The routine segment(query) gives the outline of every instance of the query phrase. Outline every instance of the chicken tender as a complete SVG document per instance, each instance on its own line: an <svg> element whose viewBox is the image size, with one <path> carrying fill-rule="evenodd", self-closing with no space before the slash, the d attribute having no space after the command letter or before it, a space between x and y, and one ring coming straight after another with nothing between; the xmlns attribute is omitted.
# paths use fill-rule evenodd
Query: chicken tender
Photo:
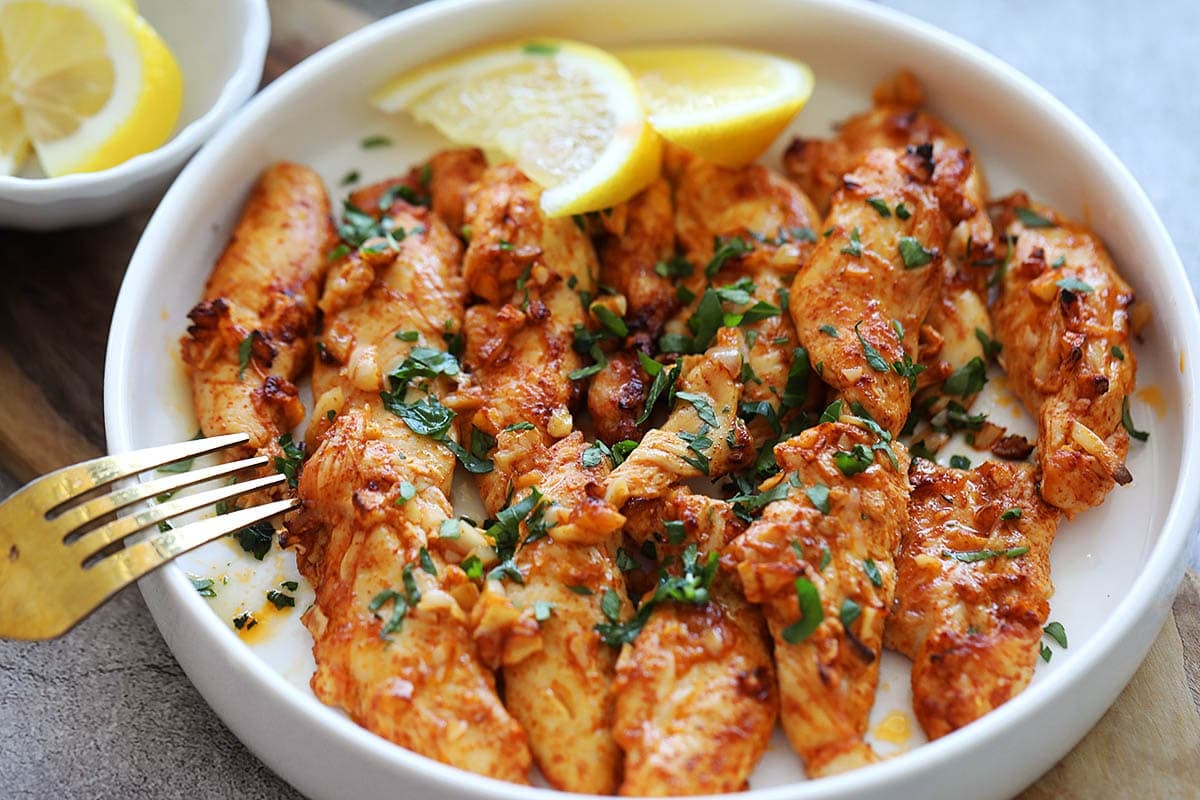
<svg viewBox="0 0 1200 800"><path fill-rule="evenodd" d="M858 403L893 436L901 430L907 417L920 368L916 361L919 329L941 289L944 245L951 223L937 197L952 192L965 171L964 154L951 150L936 165L928 145L903 152L883 149L870 151L834 195L823 238L792 285L790 305L799 338L821 378L851 403Z"/></svg>
<svg viewBox="0 0 1200 800"><path fill-rule="evenodd" d="M1122 414L1135 387L1136 363L1128 315L1135 293L1121 277L1100 239L1083 225L1070 221L1046 206L1034 204L1021 192L1000 200L992 210L1005 239L999 297L992 310L997 339L1001 342L1000 360L1009 376L1010 386L1038 421L1038 460L1041 467L1041 497L1071 516L1101 503L1115 484L1127 484L1133 479L1124 463L1130 435L1122 426Z"/></svg>
<svg viewBox="0 0 1200 800"><path fill-rule="evenodd" d="M368 239L335 266L320 304L327 318L314 385L318 400L311 429L315 451L299 477L300 510L289 521L289 540L298 547L298 565L314 587L317 598L302 618L312 634L317 669L310 685L324 703L345 709L358 724L417 753L479 774L519 783L527 783L531 757L524 732L500 702L493 676L479 658L467 616L477 593L459 565L464 554L438 534L454 513L448 497L456 459L449 448L415 423L414 409L432 415L449 389L442 331L461 322L465 292L457 273L461 244L430 211L397 200L387 215L391 229L407 232L393 248L384 238ZM416 384L402 375L423 379Z"/></svg>
<svg viewBox="0 0 1200 800"><path fill-rule="evenodd" d="M266 169L252 190L230 240L206 284L202 300L189 314L191 325L181 342L183 359L191 379L197 417L205 436L242 431L251 436L245 450L275 456L283 456L278 440L283 433L291 431L305 416L295 383L310 364L318 295L327 265L326 255L334 241L328 196L320 178L311 169L282 161Z"/></svg>
<svg viewBox="0 0 1200 800"><path fill-rule="evenodd" d="M1032 677L1052 592L1049 556L1060 512L1039 498L1032 465L988 462L973 470L948 469L919 458L909 474L913 485L907 524L896 563L897 586L892 613L885 624L885 644L912 659L913 706L917 718L930 739L938 738L971 722L1020 693Z"/></svg>
<svg viewBox="0 0 1200 800"><path fill-rule="evenodd" d="M576 292L595 290L597 263L591 243L570 219L545 219L539 208L540 190L510 164L488 168L470 191L464 213L473 233L464 261L464 276L471 291L487 302L469 310L465 330L470 386L460 393L460 405L475 410L470 420L475 429L495 439L492 470L476 477L485 508L502 522L496 541L502 566L492 572L474 620L477 637L502 665L508 709L527 728L535 761L552 786L569 791L612 794L619 784L620 752L611 734L615 654L601 642L594 626L608 613L628 614L622 577L614 562L623 517L598 497L604 456L584 463L587 444L573 429L571 407L579 392L571 373L582 365L572 346L575 327L585 325L586 313ZM543 520L532 537L528 518L540 504L534 492L534 476L556 524ZM539 602L546 618L537 620Z"/></svg>
<svg viewBox="0 0 1200 800"><path fill-rule="evenodd" d="M728 548L748 600L761 605L774 640L783 728L811 778L841 772L877 760L864 738L875 694L884 623L896 589L893 556L907 521L908 452L873 423L854 417L841 417L841 421L820 423L775 447L776 459L782 472L761 488L783 494L766 505L761 517Z"/></svg>

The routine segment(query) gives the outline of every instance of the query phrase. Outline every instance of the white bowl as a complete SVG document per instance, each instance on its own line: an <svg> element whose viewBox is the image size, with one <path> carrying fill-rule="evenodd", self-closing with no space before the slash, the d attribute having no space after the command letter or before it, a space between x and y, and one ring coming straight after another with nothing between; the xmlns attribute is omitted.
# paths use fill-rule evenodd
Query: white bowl
<svg viewBox="0 0 1200 800"><path fill-rule="evenodd" d="M271 32L266 0L206 0L202 2L180 2L176 0L139 0L138 9L164 39L177 58L184 82L182 110L172 137L160 147L105 170L68 175L55 178L0 176L0 226L44 230L101 222L154 203L189 158L258 88Z"/></svg>
<svg viewBox="0 0 1200 800"><path fill-rule="evenodd" d="M1200 505L1200 444L1194 398L1200 397L1200 323L1181 263L1155 211L1128 172L1083 123L1042 89L984 51L886 8L844 0L745 0L735 3L556 0L449 0L419 7L371 26L318 53L270 86L200 152L162 201L135 253L119 297L109 341L105 390L106 428L112 452L190 437L195 429L188 389L176 354L187 311L195 302L258 171L277 158L311 163L336 192L341 175L355 167L369 180L400 172L441 145L439 137L401 117L386 117L370 109L365 96L396 72L477 43L533 33L573 37L601 44L673 41L727 42L795 54L812 64L818 89L795 129L810 135L827 133L829 123L868 105L872 83L901 66L911 67L926 83L932 107L963 131L987 170L996 195L1020 186L1072 216L1088 219L1103 236L1129 281L1156 312L1139 347L1139 386L1155 385L1166 406L1160 417L1138 396L1131 402L1136 421L1153 435L1130 454L1135 483L1114 492L1108 503L1063 525L1054 547L1052 618L1065 623L1072 644L1039 669L1028 691L963 730L871 767L821 781L803 782L786 745L776 744L751 780L750 798L1001 798L1013 795L1060 759L1097 720L1127 682L1160 629L1184 568L1186 544ZM560 794L488 780L425 759L374 736L315 699L306 685L312 666L306 633L293 613L266 639L248 647L230 628L229 586L213 602L200 598L183 573L224 569L235 578L243 566L227 543L216 543L141 581L143 593L169 646L200 691L230 728L273 769L311 797L405 797L550 798ZM904 705L907 682L904 659L888 654L877 710ZM279 582L295 568L279 554L247 579ZM396 146L363 151L360 138L385 131Z"/></svg>

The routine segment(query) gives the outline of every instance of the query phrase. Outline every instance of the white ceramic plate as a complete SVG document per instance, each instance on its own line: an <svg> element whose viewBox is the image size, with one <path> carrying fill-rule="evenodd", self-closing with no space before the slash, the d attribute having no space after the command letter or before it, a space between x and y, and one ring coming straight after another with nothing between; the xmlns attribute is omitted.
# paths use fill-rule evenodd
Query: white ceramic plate
<svg viewBox="0 0 1200 800"><path fill-rule="evenodd" d="M1133 673L1158 632L1185 566L1185 547L1200 501L1195 404L1200 347L1197 313L1179 258L1148 200L1121 164L1087 127L1039 87L984 52L930 27L880 7L836 0L758 0L730 4L565 0L447 0L411 10L354 34L308 60L269 87L199 153L163 200L134 256L118 300L110 337L105 386L106 426L112 452L187 438L196 428L178 355L178 338L256 174L273 160L292 159L315 166L336 193L343 174L357 168L365 181L399 173L443 144L434 133L373 111L364 98L388 76L476 43L534 34L574 37L602 45L678 41L737 43L797 55L817 74L817 92L792 131L822 136L831 122L868 106L872 84L901 66L913 69L927 86L932 108L964 132L988 172L995 195L1021 186L1069 214L1089 220L1103 236L1125 275L1156 313L1138 349L1140 392L1131 403L1136 421L1153 434L1147 445L1135 444L1129 462L1136 482L1115 492L1106 505L1063 525L1054 548L1052 618L1065 623L1072 646L1041 667L1027 692L968 728L926 746L914 734L880 748L901 756L847 775L803 783L796 762L779 737L752 779L750 798L999 798L1011 796L1062 757L1098 719ZM229 626L233 614L263 608L264 591L295 575L287 554L259 565L220 541L143 580L142 590L164 636L192 681L231 729L272 768L313 797L550 797L552 793L484 779L426 760L372 735L314 699L306 684L312 667L308 640L295 612L271 616L247 644ZM889 654L873 722L911 722L905 660ZM218 578L218 598L202 600L184 573ZM363 151L362 137L386 132L397 145ZM302 586L298 609L312 598Z"/></svg>

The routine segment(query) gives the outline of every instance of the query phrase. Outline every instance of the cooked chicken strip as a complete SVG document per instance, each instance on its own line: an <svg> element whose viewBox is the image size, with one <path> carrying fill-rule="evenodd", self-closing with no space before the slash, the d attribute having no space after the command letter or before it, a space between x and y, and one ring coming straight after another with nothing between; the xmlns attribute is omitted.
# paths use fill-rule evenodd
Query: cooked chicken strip
<svg viewBox="0 0 1200 800"><path fill-rule="evenodd" d="M938 738L971 722L1020 693L1032 677L1052 592L1049 556L1060 513L1037 496L1035 469L1031 465L988 462L970 471L948 469L919 458L909 474L914 487L909 502L909 517L896 562L897 589L892 612L885 625L885 644L913 659L912 684L914 713L930 739Z"/></svg>
<svg viewBox="0 0 1200 800"><path fill-rule="evenodd" d="M433 213L398 200L389 213L394 228L408 232L393 251L382 238L368 241L337 264L321 300L326 323L316 378L315 449L300 478L301 509L289 523L290 536L299 547L298 564L315 588L315 602L302 618L313 636L316 669L311 688L323 702L345 709L358 724L417 753L473 772L518 783L527 783L531 759L524 732L500 703L492 673L480 662L467 618L475 591L458 563L461 554L437 539L442 523L454 517L448 497L456 459L443 444L413 430L391 405L436 403L447 391L446 378L422 376L421 385L398 390L387 377L397 365L439 354L447 321L455 328L462 320L464 292L457 270L462 246Z"/></svg>
<svg viewBox="0 0 1200 800"><path fill-rule="evenodd" d="M579 392L568 374L582 365L572 346L574 326L585 324L584 310L576 291L595 291L596 259L590 242L570 219L554 220L541 216L538 188L510 165L489 168L471 190L464 213L473 233L463 266L469 288L489 303L471 308L466 323L466 362L471 370L471 387L460 394L476 409L471 424L497 439L493 471L477 479L486 509L494 515L531 497L535 480L557 518L575 523L550 528L531 542L526 531L511 558L512 568L494 572L475 618L477 635L484 643L499 638L504 644L490 647L502 665L508 709L528 730L535 761L555 788L587 793L613 793L619 784L620 752L611 734L615 653L601 642L594 626L605 618L605 608L627 614L623 580L614 559L623 516L595 496L606 458L598 453L594 466L586 467L583 436L573 434L570 406ZM536 620L538 603L554 605L545 620ZM513 624L505 639L504 624Z"/></svg>
<svg viewBox="0 0 1200 800"><path fill-rule="evenodd" d="M963 137L939 118L921 108L925 100L922 88L913 73L902 71L880 83L874 91L874 108L843 121L832 139L795 139L784 155L784 171L797 182L822 209L828 209L834 191L842 185L842 179L869 150L877 148L901 149L930 142L936 159L947 151L969 149ZM937 343L919 360L927 369L918 379L919 387L938 386L947 376L969 364L974 357L986 359L975 331L978 327L988 337L992 336L984 298L988 267L994 262L993 231L987 211L987 183L978 159L972 158L969 173L961 185L961 202L971 206L960 210L968 216L952 232L946 248L945 277L939 299L932 305L926 324L930 326L928 339ZM958 399L968 408L971 398Z"/></svg>
<svg viewBox="0 0 1200 800"><path fill-rule="evenodd" d="M862 420L843 416L842 421L821 423L776 446L776 458L783 472L763 489L786 485L786 496L769 503L751 527L727 549L737 568L747 599L762 606L774 640L784 730L811 777L841 772L877 759L863 739L877 684L884 619L892 602L895 584L893 556L907 519L908 454L899 442L888 445L897 462L893 465L887 451L870 449L885 444Z"/></svg>
<svg viewBox="0 0 1200 800"><path fill-rule="evenodd" d="M634 349L650 354L656 351L656 342L665 322L680 305L673 278L656 273L655 265L671 262L675 249L674 215L669 184L660 179L629 201L620 205L610 216L600 215L606 231L597 241L601 284L614 288L624 300L623 320L628 329L627 343ZM624 439L639 439L640 433L636 421L643 409L651 384L634 352L621 352L612 357L607 365L592 379L587 396L588 409L598 437L611 444Z"/></svg>
<svg viewBox="0 0 1200 800"><path fill-rule="evenodd" d="M789 146L783 158L785 174L793 178L823 213L828 211L835 192L843 186L843 179L870 150L880 148L902 150L909 146L933 144L935 160L950 150L966 151L969 147L962 136L939 118L921 108L924 103L924 91L913 73L901 71L882 82L874 89L872 109L849 118L838 125L836 135L831 139L796 139ZM987 271L971 266L970 261L990 258L993 238L992 226L987 213L987 182L978 161L972 158L969 173L961 187L962 201L971 207L964 212L965 221L955 232L947 250L967 274L975 276L974 287L981 290Z"/></svg>
<svg viewBox="0 0 1200 800"><path fill-rule="evenodd" d="M1070 516L1100 504L1116 483L1125 484L1133 480L1124 463L1130 436L1122 426L1122 410L1135 386L1136 368L1128 313L1135 293L1120 275L1099 238L1083 225L1070 221L1046 206L1031 203L1022 192L1000 200L992 209L1006 242L1000 295L992 310L997 339L1002 343L1000 358L1012 388L1038 420L1038 457L1042 470L1041 497Z"/></svg>
<svg viewBox="0 0 1200 800"><path fill-rule="evenodd" d="M760 612L743 598L732 576L718 570L703 604L668 602L656 607L631 645L623 647L617 668L617 703L613 730L625 754L625 773L620 793L629 796L682 796L741 791L766 750L778 712L778 699L768 633ZM678 488L661 501L639 502L644 519L631 521L635 538L646 540L669 519L683 524L683 541L696 547L702 565L708 553L718 552L739 529L727 503ZM683 542L673 545L659 543L659 557L674 556L670 572L676 576L688 548Z"/></svg>
<svg viewBox="0 0 1200 800"><path fill-rule="evenodd" d="M625 638L618 666L615 736L627 755L621 794L640 796L692 795L741 790L765 750L777 713L778 702L765 627L758 609L745 602L730 575L711 574L696 605L675 602L654 603L655 589L643 598L639 615L649 613L639 631L635 626ZM745 448L747 437L738 413L741 334L729 328L719 331L716 344L703 355L685 357L675 407L662 429L652 430L609 477L606 496L617 505L625 504L637 515L629 520L625 532L642 545L655 542L665 581L685 579L703 573L702 565L722 549L740 525L726 502L692 493L677 483L683 478L721 474ZM669 520L671 525L665 537L659 535Z"/></svg>
<svg viewBox="0 0 1200 800"><path fill-rule="evenodd" d="M811 401L821 403L816 391L809 392L808 364L797 350L799 342L787 311L787 292L793 276L812 251L819 219L809 199L788 181L759 165L733 169L715 166L695 157L682 157L676 184L676 229L682 250L695 269L683 284L697 298L666 327L671 334L692 336L698 332L684 320L705 319L708 306L730 312L745 312L758 302L780 307L781 313L741 325L747 344L744 403L764 410L748 426L755 446L760 447L776 433L769 419ZM729 287L743 280L754 283L749 304L719 302L705 294L706 286ZM708 344L703 342L692 351L701 351Z"/></svg>
<svg viewBox="0 0 1200 800"><path fill-rule="evenodd" d="M650 431L608 478L604 498L619 509L631 498L654 498L663 496L674 484L686 479L704 477L715 479L742 465L749 455L749 438L744 425L736 415L744 386L738 381L744 357L736 330L726 328L719 330L716 343L703 354L683 357L674 409L662 427Z"/></svg>
<svg viewBox="0 0 1200 800"><path fill-rule="evenodd" d="M852 403L861 403L868 413L893 435L899 432L907 417L915 384L918 331L941 288L943 247L951 223L939 204L936 184L944 184L946 193L960 181L965 167L961 151L948 151L936 168L928 146L905 151L870 150L834 196L826 225L827 232L792 285L790 309L801 342L820 377Z"/></svg>
<svg viewBox="0 0 1200 800"><path fill-rule="evenodd" d="M319 176L304 166L283 162L267 167L253 189L230 240L206 285L202 301L188 314L192 324L181 341L183 360L190 374L197 417L205 435L245 431L251 438L245 449L281 457L278 438L301 422L305 413L294 382L309 366L318 295L327 265L326 255L334 240L328 197Z"/></svg>

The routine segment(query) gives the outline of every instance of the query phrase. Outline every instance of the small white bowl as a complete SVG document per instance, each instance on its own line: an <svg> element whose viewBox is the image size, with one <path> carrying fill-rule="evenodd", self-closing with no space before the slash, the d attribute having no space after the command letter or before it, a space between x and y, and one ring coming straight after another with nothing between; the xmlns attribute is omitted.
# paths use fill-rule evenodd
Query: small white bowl
<svg viewBox="0 0 1200 800"><path fill-rule="evenodd" d="M258 88L270 36L270 24L266 0L208 0L202 3L182 3L177 0L139 0L139 11L164 39L177 58L184 82L183 107L172 138L159 147L106 170L48 178L0 176L0 226L43 230L98 223L155 202L190 157Z"/></svg>

